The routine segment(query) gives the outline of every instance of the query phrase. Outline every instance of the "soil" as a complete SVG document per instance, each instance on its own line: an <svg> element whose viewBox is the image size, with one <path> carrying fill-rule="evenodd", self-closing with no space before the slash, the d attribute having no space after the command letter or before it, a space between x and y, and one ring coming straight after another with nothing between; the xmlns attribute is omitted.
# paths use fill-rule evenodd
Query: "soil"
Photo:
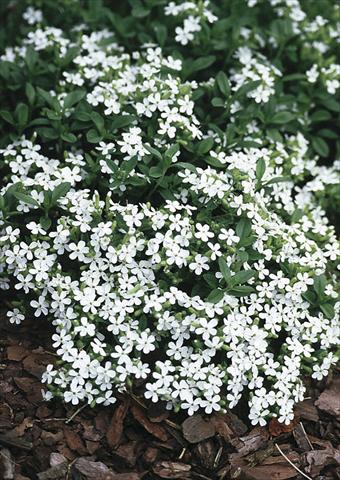
<svg viewBox="0 0 340 480"><path fill-rule="evenodd" d="M11 326L4 315L0 315L0 480L55 480L59 479L78 480L133 480L170 479L225 480L229 479L262 480L309 479L328 480L340 478L340 372L336 370L324 382L308 385L309 397L297 406L294 422L287 426L272 420L267 427L251 427L241 411L186 417L182 414L169 413L162 403L149 405L140 395L120 395L116 404L111 407L75 407L63 404L60 400L46 402L42 400L40 379L46 365L56 359L48 344L49 328L39 320L35 319L20 326Z"/></svg>

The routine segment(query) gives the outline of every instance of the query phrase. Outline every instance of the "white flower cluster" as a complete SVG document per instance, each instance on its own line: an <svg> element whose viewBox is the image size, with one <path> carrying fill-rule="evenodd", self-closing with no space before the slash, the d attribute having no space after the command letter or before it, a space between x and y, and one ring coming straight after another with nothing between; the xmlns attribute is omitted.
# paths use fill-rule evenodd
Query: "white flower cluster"
<svg viewBox="0 0 340 480"><path fill-rule="evenodd" d="M46 28L32 31L24 41L25 45L30 43L38 51L54 45L58 52L61 47L64 55L66 47L79 47L79 53L74 59L71 67L63 71L63 80L60 81L56 92L52 92L62 105L68 90L77 87L87 87L86 99L89 105L96 107L107 116L122 114L128 117L134 115L133 126L116 136L117 140L108 144L103 143L97 148L102 154L101 164L103 173L111 173L106 161L113 153L120 154L124 161L136 156L139 160L150 151L146 148L151 145L165 151L175 142L201 138L202 134L199 126L199 122L193 111L194 105L192 98L193 91L199 86L196 81L182 81L177 74L182 68L182 62L170 56L163 56L160 47L145 47L141 52L125 53L123 48L111 39L113 34L106 30L81 35L77 42L72 42L63 35L61 30ZM25 55L25 47L9 48L3 58L8 61L16 62ZM154 133L148 142L144 142L144 131L154 125ZM65 110L65 116L69 115L71 111ZM176 161L175 155L172 161Z"/></svg>
<svg viewBox="0 0 340 480"><path fill-rule="evenodd" d="M165 7L165 15L178 16L184 17L183 26L176 26L175 31L176 35L175 40L182 45L186 45L194 40L196 33L202 31L202 26L203 22L214 23L218 18L213 14L209 8L210 4L209 0L199 1L187 1L176 3L172 1Z"/></svg>
<svg viewBox="0 0 340 480"><path fill-rule="evenodd" d="M340 86L340 64L331 64L327 67L322 67L320 68L317 64L313 64L313 65L306 73L307 80L311 83L316 83L319 78L324 85L325 85L328 93L334 95Z"/></svg>
<svg viewBox="0 0 340 480"><path fill-rule="evenodd" d="M197 82L183 82L178 78L168 73L162 75L161 70L165 67L172 70L181 70L181 62L170 57L162 57L161 48L148 48L145 53L135 52L131 57L137 62L131 65L129 55L125 54L116 58L117 63L114 67L115 78L112 80L112 69L109 74L111 78L109 82L100 81L87 96L88 103L94 106L103 105L105 115L124 113L128 114L127 108L131 106L138 116L149 120L158 114L158 128L159 142L163 141L166 136L170 139L174 138L178 129L186 132L190 138L199 138L201 134L198 125L198 121L193 112L193 102L190 97L193 89L197 87ZM135 138L131 142L129 137L129 144L137 146L130 151L129 147L126 152L121 148L122 153L128 153L128 158L136 154L142 156L146 153L141 142L141 138ZM112 64L108 64L111 70Z"/></svg>
<svg viewBox="0 0 340 480"><path fill-rule="evenodd" d="M295 33L300 33L299 24L304 21L306 17L306 13L303 11L299 0L269 0L269 4L275 11L278 17L287 17L292 21L292 25ZM265 2L262 0L247 0L248 7L254 7L260 5Z"/></svg>
<svg viewBox="0 0 340 480"><path fill-rule="evenodd" d="M155 402L162 398L170 407L186 409L190 415L202 407L207 414L226 406L235 407L244 392L249 391L250 418L253 424L265 424L267 417L276 416L287 423L292 419L294 403L303 398L302 372L313 368L313 378L322 378L337 358L330 352L339 339L339 302L332 311L312 306L317 291L323 304L329 307L336 296L331 265L340 253L333 228L329 226L321 210L311 203L304 204L301 217L293 221L292 211L296 209L295 184L292 180L275 183L275 179L282 176L283 158L296 158L281 146L277 152L253 149L228 155L218 152L211 152L226 168L222 175L212 168L182 171L179 175L183 182L177 193L178 200L166 201L163 207L155 208L148 204L122 204L114 202L109 194L104 195L81 188L84 163L81 155L66 153L63 161L49 159L40 153L40 146L22 138L2 151L10 173L1 193L8 195L19 181L29 196L18 196L17 212L25 212L27 224L15 228L1 220L0 261L3 270L2 289L12 285L24 298L9 315L11 322L19 323L32 308L35 316L49 316L55 326L54 345L62 361L60 367L49 366L43 378L50 387L49 395L63 395L65 402L114 403L116 389L123 390L137 379L147 380L145 396ZM61 212L50 225L44 226L33 220L36 210L67 177L72 188L57 200L56 208ZM202 203L208 206L211 215L201 217ZM264 166L260 184L257 172L259 162ZM191 292L194 284L198 284L197 293Z"/></svg>
<svg viewBox="0 0 340 480"><path fill-rule="evenodd" d="M41 10L39 9L35 9L32 7L28 7L23 14L23 17L29 25L34 25L34 24L42 22L43 18L43 15Z"/></svg>
<svg viewBox="0 0 340 480"><path fill-rule="evenodd" d="M253 52L249 47L245 46L239 48L235 53L235 58L241 63L242 67L240 70L231 70L231 80L236 84L232 87L234 91L238 91L246 82L253 81L259 82L259 84L248 92L247 96L254 99L256 103L266 103L275 92L275 79L281 75L281 73L275 66L271 65L263 55Z"/></svg>
<svg viewBox="0 0 340 480"><path fill-rule="evenodd" d="M65 38L62 30L55 27L46 27L42 28L37 28L29 32L27 36L23 41L22 46L6 47L5 52L0 58L3 61L16 62L18 57L24 58L27 53L27 48L30 47L36 51L40 51L52 48L62 56L64 56L71 43L69 39Z"/></svg>
<svg viewBox="0 0 340 480"><path fill-rule="evenodd" d="M319 199L338 182L340 161L331 167L321 166L309 154L309 143L302 133L277 135L275 142L267 137L253 116L240 134L258 148L241 148L226 136L238 129L238 114L218 123L195 108L194 99L218 87L225 98L214 97L219 105L230 105L231 116L245 108L239 97L230 94L229 79L233 93L255 81L246 95L269 110L281 72L257 50L265 48L264 37L250 28L241 26L239 46L233 55L240 64L226 75L202 83L182 80L182 59L164 54L157 45L147 44L129 53L117 43L109 30L90 32L83 24L72 29L69 36L57 28L41 26L43 19L38 10L28 9L23 16L34 28L18 47L8 48L1 59L24 66L24 57L34 50L62 61L54 89L49 92L33 87L35 107L41 114L31 138L23 136L0 151L0 289L16 292L8 321L19 325L26 316L47 317L55 327L53 343L60 360L56 366L49 365L42 379L49 387L46 397L58 396L75 405L82 401L107 405L115 403L116 393L144 384L146 399L166 401L169 409L184 409L190 415L202 408L207 413L227 407L233 408L243 396L248 401L252 424L264 425L271 416L289 424L293 416L294 404L304 397L303 375L307 374L320 381L337 359L340 332L338 290L335 272L340 252L334 229L329 223ZM169 2L164 15L184 17L183 27L177 27L175 41L184 45L195 40L195 34L217 20L206 1ZM322 28L327 24L321 19L308 21L297 0L269 0L278 16L292 18L295 29L306 29L306 43L316 41L316 24ZM329 61L317 62L306 74L310 83L320 80L330 94L339 87L339 66ZM56 146L44 141L45 124L55 128L62 141ZM72 133L65 136L63 120ZM262 2L248 0L249 8ZM300 121L303 127L308 121L308 114ZM68 52L71 59L62 66ZM69 140L73 148L63 147Z"/></svg>

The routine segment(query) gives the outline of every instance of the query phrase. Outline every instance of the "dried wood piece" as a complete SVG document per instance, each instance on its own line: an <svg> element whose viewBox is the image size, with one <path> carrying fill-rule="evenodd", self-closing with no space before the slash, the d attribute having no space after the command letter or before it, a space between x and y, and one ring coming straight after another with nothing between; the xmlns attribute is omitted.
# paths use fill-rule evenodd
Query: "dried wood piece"
<svg viewBox="0 0 340 480"><path fill-rule="evenodd" d="M46 367L49 363L53 363L54 357L46 353L32 353L23 359L23 366L26 371L35 377L40 380L43 373L46 369Z"/></svg>
<svg viewBox="0 0 340 480"><path fill-rule="evenodd" d="M78 458L74 464L74 468L80 473L88 480L113 480L115 477L114 473L102 462L98 462L92 461L86 458Z"/></svg>
<svg viewBox="0 0 340 480"><path fill-rule="evenodd" d="M81 455L86 455L87 451L85 446L79 434L74 431L70 428L64 428L63 430L66 442L69 448L74 451Z"/></svg>
<svg viewBox="0 0 340 480"><path fill-rule="evenodd" d="M251 432L247 435L234 440L231 442L241 456L244 456L255 451L260 449L265 446L269 438L269 433L267 429L263 427L256 427L251 430Z"/></svg>
<svg viewBox="0 0 340 480"><path fill-rule="evenodd" d="M270 456L263 461L261 465L249 466L246 459L238 454L230 455L231 465L230 477L233 479L262 480L286 480L294 478L299 474L295 467L290 464L284 457L276 456ZM295 452L290 452L287 457L291 462L297 465L300 465L300 460L298 454Z"/></svg>
<svg viewBox="0 0 340 480"><path fill-rule="evenodd" d="M50 468L43 472L39 473L38 474L37 476L39 480L57 480L65 477L67 473L68 469L68 463L64 462Z"/></svg>
<svg viewBox="0 0 340 480"><path fill-rule="evenodd" d="M226 442L230 442L231 438L235 437L235 433L232 427L233 427L229 414L217 413L212 416L211 417L211 421L215 427L215 429L216 433L222 437Z"/></svg>
<svg viewBox="0 0 340 480"><path fill-rule="evenodd" d="M284 433L288 433L292 431L297 423L296 417L295 419L287 425L285 423L279 422L277 418L272 418L269 423L268 430L269 428L269 433L274 437L276 437Z"/></svg>
<svg viewBox="0 0 340 480"><path fill-rule="evenodd" d="M179 462L166 461L162 461L157 463L153 468L154 473L162 478L171 479L184 479L189 477L191 469L190 465Z"/></svg>
<svg viewBox="0 0 340 480"><path fill-rule="evenodd" d="M25 441L18 437L13 432L13 430L10 431L2 434L0 434L0 444L10 447L15 447L22 450L27 450L27 451L32 449L32 443Z"/></svg>
<svg viewBox="0 0 340 480"><path fill-rule="evenodd" d="M18 362L22 360L29 354L29 351L23 347L19 345L12 345L7 348L7 356L8 360L13 361L18 361Z"/></svg>
<svg viewBox="0 0 340 480"><path fill-rule="evenodd" d="M297 424L293 431L293 435L297 444L299 448L301 448L303 452L307 452L308 451L313 450L313 448L309 439L301 422Z"/></svg>
<svg viewBox="0 0 340 480"><path fill-rule="evenodd" d="M307 465L305 469L313 478L320 474L323 469L327 466L332 465L340 466L340 450L330 447L327 449L323 450L315 450L308 452L304 454L304 458Z"/></svg>
<svg viewBox="0 0 340 480"><path fill-rule="evenodd" d="M10 451L9 450L4 448L0 450L0 464L2 467L2 476L3 480L12 480L14 479L15 467L15 462L12 460Z"/></svg>
<svg viewBox="0 0 340 480"><path fill-rule="evenodd" d="M186 419L182 424L182 429L184 438L190 443L194 444L202 441L214 436L215 432L215 427L214 423L209 420L205 420L201 415L194 415Z"/></svg>
<svg viewBox="0 0 340 480"><path fill-rule="evenodd" d="M317 400L316 399L315 405L321 410L333 416L340 417L340 378L336 378L332 383L330 387L323 391Z"/></svg>
<svg viewBox="0 0 340 480"><path fill-rule="evenodd" d="M167 442L168 436L166 430L159 424L151 422L147 417L145 412L143 408L138 405L133 404L131 408L132 414L137 421L152 435L162 441Z"/></svg>
<svg viewBox="0 0 340 480"><path fill-rule="evenodd" d="M106 437L108 445L113 448L119 444L123 431L123 423L129 408L130 403L127 399L120 404L116 408L111 419L109 427L106 433Z"/></svg>
<svg viewBox="0 0 340 480"><path fill-rule="evenodd" d="M319 414L317 409L314 405L312 400L311 399L307 399L303 401L298 403L295 408L295 412L296 416L300 417L306 420L308 420L314 422L318 422L319 420Z"/></svg>

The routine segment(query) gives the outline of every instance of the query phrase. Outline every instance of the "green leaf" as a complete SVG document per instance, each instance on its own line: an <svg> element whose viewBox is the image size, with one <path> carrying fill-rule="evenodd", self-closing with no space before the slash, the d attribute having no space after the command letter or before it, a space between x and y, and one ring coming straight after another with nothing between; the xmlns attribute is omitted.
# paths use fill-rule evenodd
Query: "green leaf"
<svg viewBox="0 0 340 480"><path fill-rule="evenodd" d="M68 64L72 62L72 61L78 54L80 50L80 48L79 46L75 46L70 48L69 48L66 53L62 58L61 60L61 64L62 68L65 68Z"/></svg>
<svg viewBox="0 0 340 480"><path fill-rule="evenodd" d="M241 241L246 238L250 236L251 230L251 221L247 218L241 218L237 225L236 226L236 233L240 240Z"/></svg>
<svg viewBox="0 0 340 480"><path fill-rule="evenodd" d="M225 105L225 100L221 99L223 98L218 97L214 97L211 102L214 107L223 107L224 109Z"/></svg>
<svg viewBox="0 0 340 480"><path fill-rule="evenodd" d="M210 151L212 148L214 143L214 139L210 137L203 140L198 143L197 152L199 155L203 155Z"/></svg>
<svg viewBox="0 0 340 480"><path fill-rule="evenodd" d="M317 294L316 296L315 292L308 290L302 294L302 297L312 305L316 305L317 301Z"/></svg>
<svg viewBox="0 0 340 480"><path fill-rule="evenodd" d="M91 129L87 132L86 137L88 142L91 143L99 143L102 139L103 138L102 136L98 134L97 130Z"/></svg>
<svg viewBox="0 0 340 480"><path fill-rule="evenodd" d="M163 159L162 155L158 150L151 146L151 145L146 144L144 145L147 151L159 160L162 161Z"/></svg>
<svg viewBox="0 0 340 480"><path fill-rule="evenodd" d="M207 68L211 66L214 62L216 58L215 56L206 56L198 58L191 62L190 69L190 73L196 72Z"/></svg>
<svg viewBox="0 0 340 480"><path fill-rule="evenodd" d="M39 96L53 109L57 111L60 110L60 105L56 97L54 97L48 92L44 90L39 87L37 87L37 91Z"/></svg>
<svg viewBox="0 0 340 480"><path fill-rule="evenodd" d="M203 274L203 277L206 282L209 286L209 287L213 289L217 288L217 280L214 274L212 273L205 273L207 274Z"/></svg>
<svg viewBox="0 0 340 480"><path fill-rule="evenodd" d="M240 285L242 286L237 286L232 289L228 291L228 294L236 297L240 297L247 296L256 291L255 290L253 287L249 286L244 286Z"/></svg>
<svg viewBox="0 0 340 480"><path fill-rule="evenodd" d="M283 77L283 82L291 81L295 81L306 80L306 76L304 74L296 73L294 74L290 74Z"/></svg>
<svg viewBox="0 0 340 480"><path fill-rule="evenodd" d="M238 147L243 148L257 148L261 147L261 144L259 142L248 140L243 140L238 143Z"/></svg>
<svg viewBox="0 0 340 480"><path fill-rule="evenodd" d="M162 177L163 173L163 169L161 165L156 165L158 166L152 166L149 171L149 175L153 178L158 178Z"/></svg>
<svg viewBox="0 0 340 480"><path fill-rule="evenodd" d="M321 103L327 108L332 111L336 112L340 112L340 103L335 100L333 95L333 98L329 98L322 100L322 102Z"/></svg>
<svg viewBox="0 0 340 480"><path fill-rule="evenodd" d="M58 132L52 128L42 127L40 128L38 128L37 131L39 134L40 135L50 140L57 139L59 136Z"/></svg>
<svg viewBox="0 0 340 480"><path fill-rule="evenodd" d="M169 160L173 160L171 159L176 155L179 150L179 144L175 143L168 148L165 153L165 158Z"/></svg>
<svg viewBox="0 0 340 480"><path fill-rule="evenodd" d="M235 93L234 95L235 99L247 94L248 93L251 91L255 90L261 83L261 81L260 80L256 80L254 81L250 81L241 86Z"/></svg>
<svg viewBox="0 0 340 480"><path fill-rule="evenodd" d="M85 96L86 92L85 90L79 90L79 89L71 92L66 96L63 103L64 109L68 109L70 108L77 103Z"/></svg>
<svg viewBox="0 0 340 480"><path fill-rule="evenodd" d="M261 158L257 161L256 168L256 178L259 182L261 180L265 172L266 168L266 164L264 159L262 158Z"/></svg>
<svg viewBox="0 0 340 480"><path fill-rule="evenodd" d="M247 251L249 259L255 261L255 260L259 260L265 258L264 254L261 253L252 249L249 249L248 247Z"/></svg>
<svg viewBox="0 0 340 480"><path fill-rule="evenodd" d="M12 125L15 125L15 121L12 115L9 111L1 110L0 112L0 116L8 123Z"/></svg>
<svg viewBox="0 0 340 480"><path fill-rule="evenodd" d="M118 167L110 158L106 158L105 160L110 169L113 173L116 173L118 171ZM87 160L91 165L92 161L91 159L91 163L88 158L87 156Z"/></svg>
<svg viewBox="0 0 340 480"><path fill-rule="evenodd" d="M329 148L326 142L320 137L314 136L311 141L313 149L321 156L323 157L327 157L329 154Z"/></svg>
<svg viewBox="0 0 340 480"><path fill-rule="evenodd" d="M267 132L267 136L272 140L275 142L282 142L283 140L282 136L279 131L280 130L274 129L268 129Z"/></svg>
<svg viewBox="0 0 340 480"><path fill-rule="evenodd" d="M28 118L28 114L29 112L27 104L19 103L15 110L15 115L17 119L20 126L23 127L27 124Z"/></svg>
<svg viewBox="0 0 340 480"><path fill-rule="evenodd" d="M304 211L301 209L297 208L293 213L291 217L291 224L297 223L304 215Z"/></svg>
<svg viewBox="0 0 340 480"><path fill-rule="evenodd" d="M318 297L322 298L325 294L325 289L327 282L325 275L322 274L317 276L314 279L313 288L314 286L314 291L317 293Z"/></svg>
<svg viewBox="0 0 340 480"><path fill-rule="evenodd" d="M32 72L34 71L34 68L39 58L37 52L30 46L26 49L25 62L29 71Z"/></svg>
<svg viewBox="0 0 340 480"><path fill-rule="evenodd" d="M123 171L125 175L129 174L135 167L137 165L138 161L138 156L136 155L134 156L128 160L125 160L121 165L121 171Z"/></svg>
<svg viewBox="0 0 340 480"><path fill-rule="evenodd" d="M220 289L216 289L212 290L206 299L207 302L213 303L217 303L223 299L224 295L224 291Z"/></svg>
<svg viewBox="0 0 340 480"><path fill-rule="evenodd" d="M30 105L32 105L34 104L35 96L35 90L33 86L29 83L27 83L25 87L25 92L28 99Z"/></svg>
<svg viewBox="0 0 340 480"><path fill-rule="evenodd" d="M70 133L63 133L62 132L61 137L65 142L72 143L76 142L77 138L74 134Z"/></svg>
<svg viewBox="0 0 340 480"><path fill-rule="evenodd" d="M47 231L51 226L52 222L50 218L47 216L42 216L41 218L40 216L39 222L42 228Z"/></svg>
<svg viewBox="0 0 340 480"><path fill-rule="evenodd" d="M233 287L237 285L241 285L247 282L257 274L258 273L254 270L244 270L239 272L232 276L229 282L229 287Z"/></svg>
<svg viewBox="0 0 340 480"><path fill-rule="evenodd" d="M333 305L329 303L324 303L326 304L321 304L320 307L325 316L329 319L333 319L335 315L335 313Z"/></svg>
<svg viewBox="0 0 340 480"><path fill-rule="evenodd" d="M112 121L110 126L112 130L128 126L129 125L134 121L136 117L133 115L115 115Z"/></svg>
<svg viewBox="0 0 340 480"><path fill-rule="evenodd" d="M187 169L194 173L197 173L197 170L195 166L190 163L184 162L176 162L173 166L173 167Z"/></svg>
<svg viewBox="0 0 340 480"><path fill-rule="evenodd" d="M332 116L329 111L325 110L319 110L310 115L310 119L314 122L319 122L326 121L332 118Z"/></svg>
<svg viewBox="0 0 340 480"><path fill-rule="evenodd" d="M90 117L97 129L100 134L103 135L104 133L105 122L102 116L97 112L92 112Z"/></svg>
<svg viewBox="0 0 340 480"><path fill-rule="evenodd" d="M219 257L218 262L219 267L221 274L222 272L223 277L227 283L228 283L231 277L231 272L225 260L221 257Z"/></svg>
<svg viewBox="0 0 340 480"><path fill-rule="evenodd" d="M131 12L132 16L138 18L143 18L149 15L150 11L151 10L141 7L143 6L137 6L139 7L134 7Z"/></svg>
<svg viewBox="0 0 340 480"><path fill-rule="evenodd" d="M224 96L227 97L230 95L230 90L231 92L229 80L224 72L220 71L217 75L216 78L216 82L218 86L219 89Z"/></svg>
<svg viewBox="0 0 340 480"><path fill-rule="evenodd" d="M238 250L237 255L237 259L243 263L248 261L249 257L249 255L247 251L243 250ZM250 238L252 237L247 237Z"/></svg>
<svg viewBox="0 0 340 480"><path fill-rule="evenodd" d="M318 135L325 138L332 139L336 139L338 138L338 134L335 132L329 129L322 129L318 131Z"/></svg>
<svg viewBox="0 0 340 480"><path fill-rule="evenodd" d="M33 206L39 207L40 206L39 204L34 198L27 194L18 191L14 191L13 194L18 200Z"/></svg>
<svg viewBox="0 0 340 480"><path fill-rule="evenodd" d="M287 111L281 111L283 112L279 112L274 115L271 120L271 123L278 124L283 124L288 123L293 120L295 119L295 115Z"/></svg>
<svg viewBox="0 0 340 480"><path fill-rule="evenodd" d="M168 35L167 28L166 26L160 23L159 23L155 25L154 24L154 29L156 36L156 38L158 43L161 47L164 46L165 43Z"/></svg>
<svg viewBox="0 0 340 480"><path fill-rule="evenodd" d="M57 200L66 195L69 191L71 187L71 183L67 182L63 182L57 186L53 191L52 194L51 201L53 205L56 204Z"/></svg>
<svg viewBox="0 0 340 480"><path fill-rule="evenodd" d="M269 185L284 182L290 182L291 180L291 178L287 176L278 176L280 177L275 177L270 180L269 181L265 183L265 185Z"/></svg>

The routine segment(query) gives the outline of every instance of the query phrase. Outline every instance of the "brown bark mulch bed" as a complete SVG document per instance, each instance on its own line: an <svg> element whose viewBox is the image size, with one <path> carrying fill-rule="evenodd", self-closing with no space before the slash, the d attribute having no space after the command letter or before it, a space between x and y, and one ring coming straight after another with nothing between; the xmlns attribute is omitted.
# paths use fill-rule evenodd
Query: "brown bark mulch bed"
<svg viewBox="0 0 340 480"><path fill-rule="evenodd" d="M162 404L147 405L142 398L122 396L113 407L79 409L63 405L61 401L42 402L40 378L46 364L54 360L53 353L45 350L50 333L42 321L35 319L18 327L9 325L5 316L0 315L0 480L55 480L59 479L80 480L130 480L173 479L222 480L232 479L259 480L311 479L327 480L340 478L340 376L338 372L322 384L310 385L310 397L297 406L295 422L288 426L273 421L266 427L250 427L240 412L212 415L208 417L196 415L190 418L167 412Z"/></svg>

